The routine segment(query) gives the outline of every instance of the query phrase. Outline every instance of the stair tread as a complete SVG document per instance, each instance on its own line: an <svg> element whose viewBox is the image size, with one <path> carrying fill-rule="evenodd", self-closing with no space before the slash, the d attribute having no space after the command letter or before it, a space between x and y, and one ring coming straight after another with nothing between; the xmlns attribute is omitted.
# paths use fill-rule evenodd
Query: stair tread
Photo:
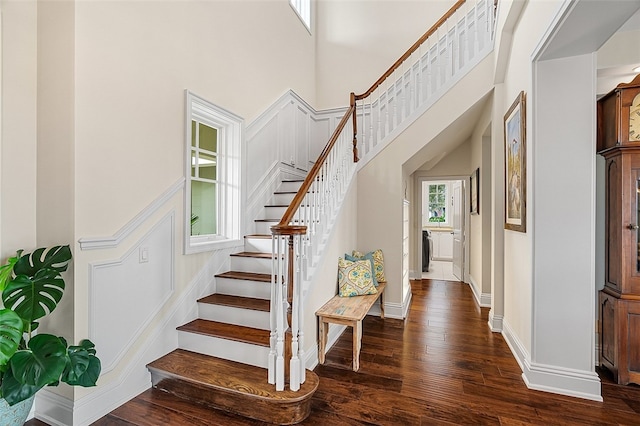
<svg viewBox="0 0 640 426"><path fill-rule="evenodd" d="M237 394L248 394L257 399L263 399L275 402L280 401L285 402L300 401L306 398L317 389L319 380L317 374L307 370L305 383L301 385L300 391L295 392L287 389L277 392L274 385L267 383L267 370L262 368L222 359L181 349L177 349L147 365L150 370L163 371L173 376L187 381Z"/></svg>
<svg viewBox="0 0 640 426"><path fill-rule="evenodd" d="M234 279L255 281L262 282L271 282L271 274L255 273L249 272L233 271L229 271L224 273L214 275L217 278L225 278Z"/></svg>
<svg viewBox="0 0 640 426"><path fill-rule="evenodd" d="M215 337L262 346L269 347L269 343L270 331L243 326L200 319L197 319L188 323L178 327L177 330Z"/></svg>
<svg viewBox="0 0 640 426"><path fill-rule="evenodd" d="M198 303L203 303L247 309L248 309L266 312L270 312L270 302L269 300L222 294L215 293L198 300Z"/></svg>
<svg viewBox="0 0 640 426"><path fill-rule="evenodd" d="M245 239L249 238L260 239L271 239L273 235L269 234L250 234L244 236Z"/></svg>
<svg viewBox="0 0 640 426"><path fill-rule="evenodd" d="M231 256L238 257L260 258L263 259L269 259L273 258L271 253L261 252L240 252L238 253L232 253Z"/></svg>

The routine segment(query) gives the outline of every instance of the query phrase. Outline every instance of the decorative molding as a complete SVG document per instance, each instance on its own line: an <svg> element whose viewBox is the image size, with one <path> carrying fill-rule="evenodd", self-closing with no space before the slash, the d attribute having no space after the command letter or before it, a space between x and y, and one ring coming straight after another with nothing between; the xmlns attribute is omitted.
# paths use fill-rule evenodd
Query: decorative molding
<svg viewBox="0 0 640 426"><path fill-rule="evenodd" d="M586 399L602 402L601 387L600 377L593 371L583 371L547 365L527 361L525 363L523 379L528 388L548 392Z"/></svg>
<svg viewBox="0 0 640 426"><path fill-rule="evenodd" d="M515 334L510 326L507 321L503 317L502 322L503 329L502 334L506 342L519 365L520 369L524 371L525 361L531 357L528 352L524 346Z"/></svg>
<svg viewBox="0 0 640 426"><path fill-rule="evenodd" d="M73 401L54 392L50 389L45 387L36 393L35 405L35 417L43 421L52 426L65 426L74 424L74 403Z"/></svg>
<svg viewBox="0 0 640 426"><path fill-rule="evenodd" d="M150 375L146 368L147 364L178 347L178 333L175 327L197 318L197 299L205 295L215 291L214 275L228 269L229 255L240 247L232 249L219 250L213 253L209 261L192 280L179 298L173 302L162 322L146 332L143 338L147 343L125 360L128 361L119 372L117 378L105 384L98 382L99 386L90 394L75 401L73 410L74 422L64 422L67 417L48 416L46 421L53 425L90 424L147 389L151 386ZM36 417L45 419L44 412L38 409L36 404Z"/></svg>
<svg viewBox="0 0 640 426"><path fill-rule="evenodd" d="M479 293L480 286L476 283L475 279L471 275L467 275L469 276L470 283L468 283L471 289L477 304L481 307L491 307L491 293Z"/></svg>
<svg viewBox="0 0 640 426"><path fill-rule="evenodd" d="M103 249L116 247L146 221L178 192L184 188L185 178L183 176L171 186L130 221L119 230L112 236L81 238L78 240L81 250Z"/></svg>
<svg viewBox="0 0 640 426"><path fill-rule="evenodd" d="M493 309L492 308L489 312L488 320L488 324L492 332L502 332L503 330L503 316L501 315L495 315L493 311Z"/></svg>
<svg viewBox="0 0 640 426"><path fill-rule="evenodd" d="M101 355L103 364L102 373L107 373L113 369L130 350L133 345L174 292L175 284L175 212L173 211L162 219L123 256L118 260L89 264L89 328L90 338L100 346L100 342L107 340L110 344L105 346L120 348L110 360L108 355ZM122 334L107 313L113 313L110 303L104 292L111 294L116 298L124 298L130 301L129 311L124 301L119 307L125 313L134 311L139 315L145 316L126 323L134 329L129 334L127 341L118 343L98 330L102 323L102 331L109 330L118 335ZM127 290L133 291L137 289L138 296L149 296L148 302L155 305L140 308L138 297L124 297ZM143 248L147 253L147 262L142 262L139 258ZM106 288L100 295L100 279ZM136 282L123 282L123 275ZM167 269L158 274L158 268L153 266L160 266ZM162 249L168 249L164 256L160 255ZM122 286L121 291L117 291L117 285Z"/></svg>
<svg viewBox="0 0 640 426"><path fill-rule="evenodd" d="M403 315L402 319L406 318L408 314L408 312L412 298L412 295L411 284L408 285L410 286L409 291L408 291L404 301L403 302Z"/></svg>
<svg viewBox="0 0 640 426"><path fill-rule="evenodd" d="M600 379L595 371L585 371L553 366L532 362L529 353L513 331L507 321L503 319L503 336L520 367L523 372L522 377L528 388L575 397L597 401L602 401Z"/></svg>

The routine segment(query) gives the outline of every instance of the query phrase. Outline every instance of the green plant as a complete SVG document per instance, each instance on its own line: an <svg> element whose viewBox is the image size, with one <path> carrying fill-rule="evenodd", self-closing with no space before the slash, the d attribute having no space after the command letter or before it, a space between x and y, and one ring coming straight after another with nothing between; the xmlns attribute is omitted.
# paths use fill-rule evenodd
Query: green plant
<svg viewBox="0 0 640 426"><path fill-rule="evenodd" d="M45 386L57 386L61 381L73 386L77 385L85 387L95 386L101 370L100 360L96 356L95 345L89 340L82 340L78 346L68 345L64 338L45 333L33 335L33 331L37 329L39 320L53 311L61 300L65 287L65 283L61 275L67 268L72 256L69 245L47 248L38 248L31 253L23 254L23 250L19 250L16 256L8 259L7 264L0 267L0 287L2 301L4 308L0 310L0 396L11 406L30 397Z"/></svg>

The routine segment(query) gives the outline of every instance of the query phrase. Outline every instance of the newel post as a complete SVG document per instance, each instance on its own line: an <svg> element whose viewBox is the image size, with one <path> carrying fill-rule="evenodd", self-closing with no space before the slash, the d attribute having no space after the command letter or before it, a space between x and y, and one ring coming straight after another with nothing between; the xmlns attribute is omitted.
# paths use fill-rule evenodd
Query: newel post
<svg viewBox="0 0 640 426"><path fill-rule="evenodd" d="M289 383L291 390L298 390L304 379L301 373L302 366L299 356L299 336L300 330L299 325L302 312L298 295L300 283L296 281L297 271L300 267L296 254L296 240L306 233L307 226L277 225L271 228L273 237L278 247L284 246L282 256L278 254L280 250L275 250L275 262L282 266L275 268L277 274L281 274L285 276L275 276L272 285L284 287L284 291L272 291L272 295L279 295L272 301L271 310L276 309L277 322L277 329L275 333L278 337L278 342L282 342L284 347L276 352L283 358L276 368L275 374L281 378L276 380L277 390L282 390L278 384Z"/></svg>

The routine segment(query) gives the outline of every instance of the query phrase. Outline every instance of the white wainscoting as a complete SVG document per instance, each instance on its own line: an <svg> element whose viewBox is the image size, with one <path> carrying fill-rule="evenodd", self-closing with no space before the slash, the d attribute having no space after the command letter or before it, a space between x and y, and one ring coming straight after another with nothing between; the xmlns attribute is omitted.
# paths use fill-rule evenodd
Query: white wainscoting
<svg viewBox="0 0 640 426"><path fill-rule="evenodd" d="M261 217L261 212L283 179L304 179L330 138L347 108L333 109L317 112L290 89L246 128L246 167L245 177L247 192L245 222L244 226L247 233L254 232L253 218Z"/></svg>
<svg viewBox="0 0 640 426"><path fill-rule="evenodd" d="M110 372L127 352L174 291L175 213L172 212L161 220L120 259L90 264L89 289L89 328L90 338L100 350L103 374Z"/></svg>

